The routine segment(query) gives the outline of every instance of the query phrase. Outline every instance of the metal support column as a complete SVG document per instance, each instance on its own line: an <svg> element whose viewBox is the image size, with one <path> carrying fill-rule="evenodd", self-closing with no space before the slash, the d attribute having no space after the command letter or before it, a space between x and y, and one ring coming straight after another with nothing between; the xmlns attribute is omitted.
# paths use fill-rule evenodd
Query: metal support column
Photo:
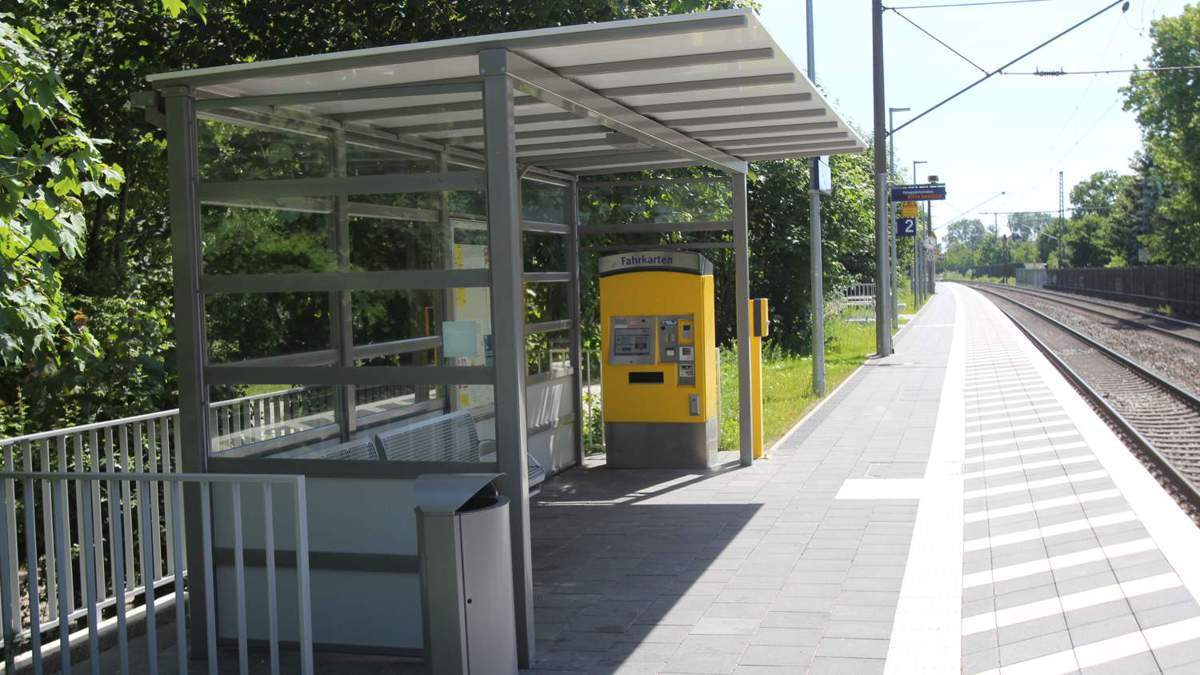
<svg viewBox="0 0 1200 675"><path fill-rule="evenodd" d="M926 252L926 263L928 272L927 283L927 292L930 296L936 293L935 271L936 261L936 252L928 248L923 246ZM934 234L934 228L932 216L932 202L928 202L928 229L926 237L926 243Z"/></svg>
<svg viewBox="0 0 1200 675"><path fill-rule="evenodd" d="M169 207L173 264L175 326L178 374L181 471L185 473L206 473L209 443L208 418L208 394L203 377L203 367L206 360L206 343L203 302L199 281L201 269L201 233L197 139L197 128L192 91L185 87L165 89L165 116L168 146ZM185 487L185 512L188 570L202 570L207 553L203 549L200 485L190 484ZM207 619L204 602L189 602L191 653L207 654ZM189 594L194 598L205 598L205 581L202 574L193 574L188 578Z"/></svg>
<svg viewBox="0 0 1200 675"><path fill-rule="evenodd" d="M439 231L442 238L443 254L443 267L447 270L455 270L455 250L454 231L450 215L450 192L442 189L438 195ZM455 289L449 288L442 291L440 321L453 321L455 317ZM441 392L444 402L444 409L447 413L457 408L457 394L455 390L458 385L444 384ZM437 154L437 171L444 175L449 169L448 153L443 151ZM449 360L442 357L439 349L439 365L450 365Z"/></svg>
<svg viewBox="0 0 1200 675"><path fill-rule="evenodd" d="M915 305L919 307L922 301L919 286L919 244L921 235L920 214L919 205L918 209L913 241L913 258L911 268L911 281Z"/></svg>
<svg viewBox="0 0 1200 675"><path fill-rule="evenodd" d="M886 202L887 174L885 111L884 62L882 35L882 0L873 0L872 9L874 116L874 154L876 231L875 236L876 257L875 294L876 344L878 357L892 355L891 314L889 303L887 225Z"/></svg>
<svg viewBox="0 0 1200 675"><path fill-rule="evenodd" d="M337 364L342 367L354 367L353 342L352 295L350 291L337 291L330 294L332 343L337 355ZM346 272L350 270L349 209L349 195L339 194L334 197L331 218L332 228L331 237L339 271ZM335 399L335 416L338 423L341 442L346 442L350 440L356 426L355 385L341 385L336 388ZM345 177L348 173L344 131L337 129L330 135L332 172L335 177Z"/></svg>
<svg viewBox="0 0 1200 675"><path fill-rule="evenodd" d="M745 174L737 173L732 179L733 201L732 211L735 271L735 296L737 339L739 410L739 438L740 460L742 466L753 465L753 427L751 398L752 394L750 349L749 270L747 190Z"/></svg>
<svg viewBox="0 0 1200 675"><path fill-rule="evenodd" d="M508 52L499 48L480 51L479 66L483 82L484 133L485 137L495 383L494 387L496 439L500 469L504 474L501 484L502 492L509 500L518 661L521 668L531 668L535 653L527 463L526 366L524 323L523 260L519 177L516 166L513 91L508 75Z"/></svg>
<svg viewBox="0 0 1200 675"><path fill-rule="evenodd" d="M811 333L812 351L812 388L817 395L823 396L826 388L825 371L825 333L823 293L823 252L821 210L821 196L819 186L820 157L814 157L810 164L810 263L811 285L812 327ZM807 63L808 77L815 85L816 81L815 64L815 32L812 0L806 0Z"/></svg>
<svg viewBox="0 0 1200 675"><path fill-rule="evenodd" d="M578 189L577 181L571 181L566 187L566 213L568 232L565 239L567 268L570 279L568 287L568 305L570 327L568 332L574 396L574 456L576 465L581 467L584 461L582 389L581 306L581 284L579 276Z"/></svg>

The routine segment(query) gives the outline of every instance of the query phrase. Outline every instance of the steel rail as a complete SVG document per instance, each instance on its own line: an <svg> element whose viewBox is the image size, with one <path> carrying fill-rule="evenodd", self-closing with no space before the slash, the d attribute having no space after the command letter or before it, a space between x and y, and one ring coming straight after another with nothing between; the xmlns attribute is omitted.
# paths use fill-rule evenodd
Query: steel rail
<svg viewBox="0 0 1200 675"><path fill-rule="evenodd" d="M1200 347L1200 338L1173 332L1165 328L1141 322L1137 320L1118 316L1109 312L1082 305L1094 305L1115 311L1138 315L1149 319L1174 321L1187 328L1200 329L1200 325L1176 319L1163 315L1115 306L1107 303L1089 301L1051 292L1047 292L1021 287L976 282L977 284L995 289L1009 290L1087 312L1123 323L1130 326L1147 329Z"/></svg>
<svg viewBox="0 0 1200 675"><path fill-rule="evenodd" d="M1189 504L1200 510L1200 490L1175 466L1174 462L1162 452L1100 393L1094 388L1061 357L1028 327L1003 307L996 305L1013 323L1047 358L1058 369L1077 387L1092 404L1103 412L1125 435L1128 440L1162 471L1163 479ZM1153 385L1178 398L1200 413L1200 399L1167 380L1147 370L1139 364L1035 309L987 288L975 286L980 291L1018 306L1087 345L1119 365L1133 371Z"/></svg>

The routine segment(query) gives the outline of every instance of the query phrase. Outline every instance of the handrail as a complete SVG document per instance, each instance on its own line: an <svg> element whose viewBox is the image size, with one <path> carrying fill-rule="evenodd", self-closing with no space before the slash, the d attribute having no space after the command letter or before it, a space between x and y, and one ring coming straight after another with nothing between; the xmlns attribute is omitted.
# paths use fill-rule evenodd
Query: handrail
<svg viewBox="0 0 1200 675"><path fill-rule="evenodd" d="M78 434L102 429L121 424L130 424L177 415L179 411L178 407L172 409L111 420L95 422L76 426L63 428L6 438L0 438L0 447L12 444L49 439L60 436Z"/></svg>

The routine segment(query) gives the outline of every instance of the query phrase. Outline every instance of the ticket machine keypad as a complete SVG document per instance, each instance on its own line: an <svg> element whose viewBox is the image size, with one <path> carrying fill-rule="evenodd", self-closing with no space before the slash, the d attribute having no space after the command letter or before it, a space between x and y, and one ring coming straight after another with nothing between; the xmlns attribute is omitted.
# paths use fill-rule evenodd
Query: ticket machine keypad
<svg viewBox="0 0 1200 675"><path fill-rule="evenodd" d="M673 316L628 316L612 318L610 364L674 364L677 372L677 385L690 387L696 385L696 353L693 315Z"/></svg>

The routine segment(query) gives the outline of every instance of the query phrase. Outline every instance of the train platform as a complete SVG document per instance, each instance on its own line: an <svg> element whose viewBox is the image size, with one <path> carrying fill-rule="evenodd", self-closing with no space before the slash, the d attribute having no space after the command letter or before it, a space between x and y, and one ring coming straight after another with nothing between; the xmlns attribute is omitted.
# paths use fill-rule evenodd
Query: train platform
<svg viewBox="0 0 1200 675"><path fill-rule="evenodd" d="M531 515L538 650L535 672L708 673L1197 673L1200 668L1200 531L1058 372L986 298L966 287L942 283L936 296L898 336L894 356L868 362L750 469L727 465L711 472L608 470L596 461L548 481Z"/></svg>

